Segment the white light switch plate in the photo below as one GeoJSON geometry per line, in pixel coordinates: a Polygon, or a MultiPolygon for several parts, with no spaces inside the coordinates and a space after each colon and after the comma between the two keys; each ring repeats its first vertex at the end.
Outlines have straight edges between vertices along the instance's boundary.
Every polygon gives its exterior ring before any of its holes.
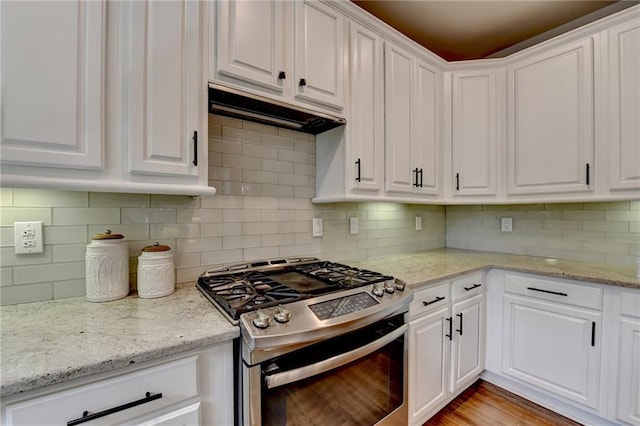
{"type": "Polygon", "coordinates": [[[513,223],[512,218],[508,217],[503,217],[505,218],[501,218],[501,231],[504,232],[513,232],[513,223]]]}
{"type": "Polygon", "coordinates": [[[415,230],[422,230],[422,217],[418,216],[416,216],[415,219],[415,230]]]}
{"type": "Polygon", "coordinates": [[[14,232],[15,254],[28,254],[43,253],[43,236],[42,221],[36,222],[14,222],[14,232]]]}
{"type": "Polygon", "coordinates": [[[359,230],[359,224],[358,217],[351,217],[349,222],[350,226],[350,234],[358,234],[359,230]]]}
{"type": "Polygon", "coordinates": [[[313,218],[312,221],[312,236],[315,237],[321,237],[323,234],[323,227],[322,218],[313,218]]]}

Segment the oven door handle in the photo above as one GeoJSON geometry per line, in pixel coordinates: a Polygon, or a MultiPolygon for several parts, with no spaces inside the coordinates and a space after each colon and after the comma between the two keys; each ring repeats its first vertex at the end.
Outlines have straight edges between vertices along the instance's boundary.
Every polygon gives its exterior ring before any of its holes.
{"type": "Polygon", "coordinates": [[[342,366],[372,353],[388,344],[407,332],[409,327],[407,323],[397,329],[381,338],[369,343],[364,346],[310,365],[283,372],[265,376],[265,384],[268,389],[274,388],[308,378],[328,371],[342,366]]]}

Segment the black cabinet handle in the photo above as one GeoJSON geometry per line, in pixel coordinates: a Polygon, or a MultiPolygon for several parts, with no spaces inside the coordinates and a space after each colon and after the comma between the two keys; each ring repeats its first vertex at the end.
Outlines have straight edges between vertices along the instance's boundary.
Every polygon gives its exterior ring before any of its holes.
{"type": "Polygon", "coordinates": [[[422,302],[424,306],[427,306],[445,299],[445,297],[437,296],[434,300],[428,301],[424,301],[422,302]]]}
{"type": "Polygon", "coordinates": [[[198,165],[198,132],[196,131],[194,131],[193,138],[194,151],[193,160],[193,165],[196,166],[198,165]]]}
{"type": "Polygon", "coordinates": [[[162,393],[158,393],[153,395],[149,392],[146,392],[145,397],[141,399],[134,401],[112,408],[96,413],[91,414],[90,415],[88,411],[84,411],[81,417],[67,422],[67,426],[72,426],[87,422],[92,420],[112,414],[143,404],[162,398],[162,393]]]}
{"type": "Polygon", "coordinates": [[[474,284],[470,287],[463,287],[465,291],[469,291],[482,286],[482,284],[481,284],[478,283],[474,284]]]}
{"type": "Polygon", "coordinates": [[[358,159],[355,163],[357,167],[357,175],[355,179],[357,182],[361,182],[361,160],[359,157],[358,159]]]}
{"type": "Polygon", "coordinates": [[[463,314],[462,312],[455,315],[458,316],[460,320],[460,328],[456,330],[459,334],[461,337],[463,334],[463,314]]]}
{"type": "Polygon", "coordinates": [[[306,79],[302,78],[301,78],[299,82],[299,86],[302,87],[306,86],[307,84],[306,79]]]}
{"type": "Polygon", "coordinates": [[[453,322],[452,317],[448,317],[450,318],[446,318],[446,322],[447,320],[449,323],[449,334],[444,335],[450,339],[448,340],[452,340],[452,324],[453,322]]]}
{"type": "Polygon", "coordinates": [[[588,163],[586,163],[586,185],[589,186],[590,184],[590,164],[588,163]]]}
{"type": "Polygon", "coordinates": [[[568,296],[568,294],[567,293],[551,291],[549,290],[540,289],[532,287],[527,287],[528,290],[546,293],[562,296],[568,296]]]}
{"type": "Polygon", "coordinates": [[[423,170],[422,167],[419,171],[420,176],[420,180],[419,187],[423,188],[423,170]]]}
{"type": "Polygon", "coordinates": [[[459,182],[460,184],[459,177],[459,173],[456,173],[456,189],[458,192],[459,188],[459,182]]]}
{"type": "Polygon", "coordinates": [[[286,73],[284,71],[280,71],[278,75],[278,79],[281,80],[287,79],[286,78],[286,73]]]}
{"type": "Polygon", "coordinates": [[[417,168],[416,167],[413,171],[414,177],[414,181],[413,186],[415,187],[419,187],[418,179],[419,169],[417,168]]]}
{"type": "Polygon", "coordinates": [[[592,326],[591,341],[591,346],[594,347],[595,347],[595,334],[596,324],[593,320],[592,322],[592,326]]]}

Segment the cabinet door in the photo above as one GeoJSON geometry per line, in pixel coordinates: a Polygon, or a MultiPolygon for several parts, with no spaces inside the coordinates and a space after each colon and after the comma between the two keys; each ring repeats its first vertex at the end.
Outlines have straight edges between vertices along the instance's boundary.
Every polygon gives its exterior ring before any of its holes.
{"type": "Polygon", "coordinates": [[[484,296],[481,294],[454,304],[452,308],[453,327],[452,372],[451,391],[454,392],[462,387],[470,384],[484,369],[485,316],[484,311],[484,296]]]}
{"type": "Polygon", "coordinates": [[[439,137],[440,128],[439,124],[441,107],[439,94],[441,90],[442,73],[435,68],[424,62],[417,60],[415,64],[415,86],[412,91],[413,95],[411,112],[412,116],[412,133],[411,137],[412,151],[412,156],[411,170],[417,170],[416,193],[436,195],[440,192],[440,182],[439,157],[440,153],[439,142],[439,137]]]}
{"type": "Polygon", "coordinates": [[[608,118],[609,136],[607,141],[609,149],[610,185],[611,189],[640,189],[640,31],[640,19],[633,19],[608,31],[607,35],[608,43],[608,57],[606,63],[608,67],[608,81],[609,113],[608,118]]]}
{"type": "Polygon", "coordinates": [[[294,43],[295,47],[294,90],[296,99],[310,101],[339,109],[344,105],[343,95],[344,89],[344,53],[343,18],[339,12],[317,1],[294,2],[295,12],[295,26],[294,43]]]}
{"type": "Polygon", "coordinates": [[[349,139],[351,156],[348,162],[348,170],[353,171],[347,175],[353,189],[376,190],[382,190],[384,145],[383,74],[383,41],[378,35],[351,21],[350,26],[351,82],[351,110],[349,120],[350,137],[349,139]]]}
{"type": "Polygon", "coordinates": [[[620,349],[618,373],[618,401],[617,414],[619,419],[625,422],[635,425],[640,425],[640,321],[626,318],[620,319],[620,349]]]}
{"type": "Polygon", "coordinates": [[[105,27],[106,3],[102,1],[31,2],[27,1],[0,2],[2,48],[1,55],[1,105],[0,109],[1,157],[4,164],[30,165],[95,170],[103,169],[103,150],[105,135],[105,91],[106,71],[105,64],[106,34],[105,27]]]}
{"type": "Polygon", "coordinates": [[[571,400],[578,402],[592,408],[597,408],[600,371],[601,314],[565,305],[506,295],[504,302],[503,371],[507,374],[571,400]]]}
{"type": "Polygon", "coordinates": [[[287,75],[284,60],[284,19],[283,2],[279,0],[238,0],[216,2],[215,43],[215,69],[217,74],[230,77],[260,86],[276,93],[283,93],[283,83],[294,77],[287,75]],[[284,79],[279,78],[281,72],[285,72],[284,79]]]}
{"type": "Polygon", "coordinates": [[[409,350],[409,399],[410,423],[422,423],[441,401],[445,400],[448,396],[450,339],[446,336],[449,332],[449,308],[447,307],[424,316],[410,323],[409,350]]]}
{"type": "Polygon", "coordinates": [[[416,174],[412,168],[412,116],[411,112],[412,88],[412,82],[414,78],[414,59],[412,55],[404,50],[390,43],[385,43],[385,157],[386,163],[385,172],[386,190],[392,192],[413,193],[416,183],[416,174]]]}
{"type": "Polygon", "coordinates": [[[203,32],[201,27],[203,18],[202,3],[184,0],[171,2],[139,1],[127,3],[131,36],[129,40],[127,92],[126,102],[128,111],[125,129],[129,150],[129,173],[142,174],[197,177],[200,169],[202,173],[206,173],[206,135],[203,129],[206,90],[204,90],[206,82],[202,72],[203,32]]]}
{"type": "Polygon", "coordinates": [[[589,38],[582,41],[557,48],[519,61],[508,67],[508,194],[529,194],[591,191],[593,180],[593,151],[594,147],[593,120],[594,111],[593,94],[593,40],[589,38]]]}
{"type": "Polygon", "coordinates": [[[497,189],[497,115],[496,94],[497,88],[496,81],[497,75],[495,70],[484,70],[482,71],[454,72],[452,76],[452,166],[454,185],[453,196],[478,195],[496,195],[497,189]]]}

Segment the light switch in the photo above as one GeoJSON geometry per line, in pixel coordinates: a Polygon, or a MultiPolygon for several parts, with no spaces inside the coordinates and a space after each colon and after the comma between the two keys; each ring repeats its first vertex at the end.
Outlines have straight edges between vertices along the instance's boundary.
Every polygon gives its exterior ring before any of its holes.
{"type": "Polygon", "coordinates": [[[322,218],[313,218],[312,221],[312,236],[315,237],[321,237],[323,234],[323,227],[322,218]]]}
{"type": "Polygon", "coordinates": [[[420,216],[416,216],[415,219],[415,230],[420,231],[418,230],[422,230],[422,217],[420,216]]]}
{"type": "Polygon", "coordinates": [[[505,217],[501,218],[501,231],[504,232],[513,232],[513,223],[512,218],[508,217],[505,217]]]}
{"type": "Polygon", "coordinates": [[[349,221],[350,227],[350,234],[358,234],[359,230],[359,224],[358,217],[351,217],[349,221]]]}

